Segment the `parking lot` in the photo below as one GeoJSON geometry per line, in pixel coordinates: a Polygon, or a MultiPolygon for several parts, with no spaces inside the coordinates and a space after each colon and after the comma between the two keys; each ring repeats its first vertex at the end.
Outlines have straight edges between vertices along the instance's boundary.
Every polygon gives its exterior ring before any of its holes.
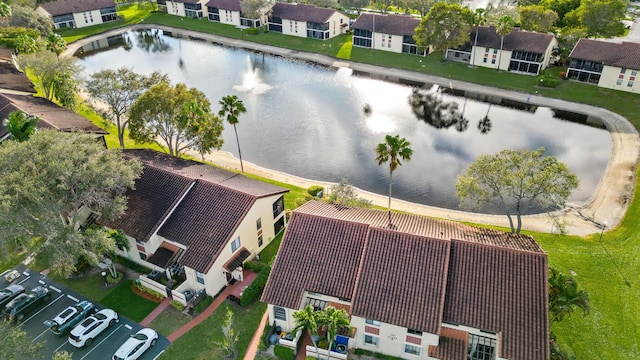
{"type": "MultiPolygon", "coordinates": [[[[67,336],[58,336],[52,333],[44,323],[44,321],[55,318],[55,316],[67,307],[73,305],[82,300],[89,300],[69,289],[56,283],[49,278],[24,267],[16,267],[22,275],[12,284],[20,284],[28,291],[37,286],[46,286],[51,292],[50,300],[26,316],[22,322],[23,330],[37,341],[46,341],[46,349],[45,359],[51,359],[54,352],[65,350],[73,355],[73,360],[101,360],[110,359],[115,352],[128,337],[141,329],[141,325],[124,317],[119,314],[119,321],[96,337],[91,345],[84,348],[77,348],[68,343],[67,336]]],[[[139,359],[148,360],[157,358],[170,343],[164,336],[159,334],[157,344],[144,353],[139,359]]],[[[2,277],[0,281],[0,288],[4,288],[10,284],[2,277]]],[[[97,303],[93,303],[99,311],[105,307],[97,303]]]]}

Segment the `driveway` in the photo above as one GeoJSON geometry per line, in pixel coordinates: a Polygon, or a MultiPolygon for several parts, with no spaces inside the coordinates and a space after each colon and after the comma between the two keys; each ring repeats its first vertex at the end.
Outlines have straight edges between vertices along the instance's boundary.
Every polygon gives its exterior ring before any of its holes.
{"type": "MultiPolygon", "coordinates": [[[[119,315],[119,322],[108,328],[94,340],[93,344],[87,347],[79,349],[69,344],[66,336],[58,336],[54,334],[42,323],[54,317],[67,307],[83,300],[90,300],[41,274],[23,266],[15,267],[23,275],[12,283],[19,284],[25,287],[27,291],[38,285],[48,287],[51,293],[51,299],[39,308],[28,315],[22,323],[23,330],[36,341],[46,341],[46,352],[44,358],[51,359],[55,352],[65,350],[73,355],[73,360],[102,360],[109,359],[126,339],[143,327],[138,323],[119,315]]],[[[145,360],[151,360],[157,358],[170,343],[165,337],[160,335],[157,344],[146,352],[138,359],[145,360]]],[[[6,287],[9,283],[2,277],[0,283],[0,288],[6,287]]],[[[99,310],[105,308],[98,303],[94,303],[99,310]]]]}

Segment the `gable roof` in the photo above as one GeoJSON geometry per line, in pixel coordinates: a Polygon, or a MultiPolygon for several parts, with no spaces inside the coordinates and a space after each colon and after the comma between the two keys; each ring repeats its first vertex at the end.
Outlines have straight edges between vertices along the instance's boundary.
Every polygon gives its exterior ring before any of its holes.
{"type": "MultiPolygon", "coordinates": [[[[294,211],[261,301],[298,310],[303,304],[302,294],[306,290],[347,299],[351,298],[352,314],[430,333],[441,333],[441,324],[447,323],[491,331],[500,334],[500,357],[519,359],[547,359],[549,355],[548,336],[549,332],[547,298],[547,256],[530,236],[473,227],[449,221],[406,214],[393,214],[394,229],[389,229],[386,211],[343,207],[312,200],[294,211]],[[330,269],[340,275],[325,281],[318,268],[330,269]],[[348,249],[349,258],[360,258],[358,264],[340,259],[343,249],[348,249]],[[353,295],[344,295],[352,280],[353,295]],[[357,267],[357,278],[350,274],[357,267]],[[336,289],[336,280],[341,287],[336,289]]],[[[438,351],[467,351],[456,347],[465,345],[465,341],[448,341],[445,336],[438,351]]]]}
{"type": "Polygon", "coordinates": [[[574,47],[569,57],[572,59],[576,59],[592,61],[611,66],[640,70],[640,43],[625,42],[619,43],[595,40],[581,38],[574,47]]]}
{"type": "Polygon", "coordinates": [[[225,10],[234,11],[241,11],[240,0],[212,0],[206,3],[207,8],[208,7],[212,7],[225,10]]]}
{"type": "Polygon", "coordinates": [[[333,14],[337,12],[335,9],[323,8],[312,5],[304,4],[282,3],[279,2],[274,4],[271,16],[289,20],[310,22],[317,23],[326,23],[333,14]]]}
{"type": "Polygon", "coordinates": [[[59,0],[39,4],[39,6],[46,10],[49,14],[53,16],[97,10],[103,8],[116,6],[114,0],[59,0]]]}
{"type": "MultiPolygon", "coordinates": [[[[9,114],[13,111],[19,110],[29,115],[35,115],[41,119],[37,126],[40,128],[49,128],[66,132],[81,132],[104,135],[109,133],[107,131],[97,126],[82,116],[66,108],[57,105],[46,99],[29,95],[0,94],[0,119],[6,119],[9,114]]],[[[0,134],[8,132],[0,120],[0,122],[0,134]]]]}
{"type": "MultiPolygon", "coordinates": [[[[523,30],[519,28],[513,28],[511,32],[504,37],[503,49],[513,51],[523,51],[541,54],[545,53],[555,38],[553,34],[528,31],[523,30]]],[[[501,38],[496,32],[495,26],[489,26],[487,27],[479,27],[478,32],[477,46],[498,49],[500,48],[501,38]]],[[[470,39],[474,42],[476,30],[474,29],[471,33],[470,39]]]]}
{"type": "Polygon", "coordinates": [[[366,30],[379,33],[404,36],[405,35],[415,35],[415,29],[420,25],[420,20],[412,17],[413,16],[395,15],[383,15],[367,13],[362,13],[352,25],[352,29],[357,29],[366,30]]]}
{"type": "Polygon", "coordinates": [[[23,92],[36,93],[32,82],[25,73],[19,71],[13,64],[10,59],[7,61],[0,61],[0,89],[6,89],[14,91],[19,91],[23,92]]]}

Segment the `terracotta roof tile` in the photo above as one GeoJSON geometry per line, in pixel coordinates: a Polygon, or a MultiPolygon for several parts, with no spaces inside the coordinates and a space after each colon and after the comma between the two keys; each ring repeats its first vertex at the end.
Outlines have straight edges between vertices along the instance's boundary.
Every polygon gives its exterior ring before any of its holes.
{"type": "Polygon", "coordinates": [[[207,8],[208,7],[214,7],[220,9],[232,11],[241,11],[240,0],[212,0],[206,3],[207,8]]]}
{"type": "Polygon", "coordinates": [[[114,0],[60,0],[51,2],[41,3],[40,6],[53,16],[73,13],[77,13],[115,6],[114,0]]]}
{"type": "Polygon", "coordinates": [[[398,15],[383,15],[367,13],[362,13],[352,25],[352,29],[358,29],[372,31],[379,33],[404,36],[405,35],[414,35],[416,27],[420,25],[420,20],[410,16],[398,15]]]}
{"type": "Polygon", "coordinates": [[[323,8],[312,5],[302,4],[283,3],[277,2],[272,9],[272,16],[281,18],[281,19],[319,23],[326,23],[333,14],[336,13],[336,10],[327,8],[323,8]]]}
{"type": "Polygon", "coordinates": [[[442,360],[459,360],[467,358],[468,346],[468,333],[460,330],[444,327],[442,327],[439,336],[439,341],[438,346],[430,347],[429,356],[442,360]]]}
{"type": "Polygon", "coordinates": [[[0,88],[3,89],[33,93],[35,93],[35,90],[32,81],[28,78],[26,74],[16,69],[12,62],[0,62],[0,88]]]}
{"type": "Polygon", "coordinates": [[[176,252],[161,245],[151,256],[147,258],[147,261],[160,267],[165,268],[168,266],[170,261],[174,256],[176,252]]]}
{"type": "Polygon", "coordinates": [[[619,43],[581,38],[573,49],[569,57],[573,59],[587,60],[600,63],[611,66],[640,70],[640,43],[625,42],[619,43]]]}
{"type": "MultiPolygon", "coordinates": [[[[503,50],[512,50],[523,51],[541,54],[545,53],[554,39],[554,35],[547,33],[541,33],[522,30],[518,28],[513,28],[511,32],[504,37],[503,50]]],[[[479,27],[478,32],[478,39],[477,46],[482,47],[487,47],[495,49],[500,49],[501,37],[497,34],[495,26],[479,27]]],[[[475,28],[471,33],[470,39],[474,42],[475,36],[475,28]]]]}
{"type": "Polygon", "coordinates": [[[246,259],[251,255],[251,252],[244,247],[239,248],[233,255],[222,267],[229,272],[234,271],[237,267],[241,266],[246,259]]]}

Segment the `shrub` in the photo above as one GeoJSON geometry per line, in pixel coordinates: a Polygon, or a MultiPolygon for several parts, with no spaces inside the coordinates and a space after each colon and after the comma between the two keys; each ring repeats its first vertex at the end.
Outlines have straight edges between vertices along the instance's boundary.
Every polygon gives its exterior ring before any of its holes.
{"type": "Polygon", "coordinates": [[[270,273],[271,267],[272,266],[268,265],[263,268],[258,275],[250,285],[245,289],[241,298],[240,303],[243,307],[249,305],[258,299],[259,299],[263,291],[270,273]]]}
{"type": "Polygon", "coordinates": [[[194,307],[194,312],[196,313],[200,313],[206,309],[213,301],[213,297],[212,296],[208,296],[204,299],[194,307]]]}
{"type": "Polygon", "coordinates": [[[244,268],[259,273],[267,267],[269,266],[269,265],[263,262],[257,261],[250,261],[243,264],[244,268]]]}
{"type": "Polygon", "coordinates": [[[15,41],[17,37],[21,35],[25,35],[31,38],[36,39],[40,38],[40,32],[36,29],[20,27],[5,27],[0,29],[0,44],[4,45],[9,48],[15,49],[16,45],[15,41]]]}
{"type": "Polygon", "coordinates": [[[165,297],[164,295],[154,290],[144,286],[140,284],[135,284],[136,288],[141,291],[149,294],[158,299],[164,299],[165,297]]]}
{"type": "Polygon", "coordinates": [[[279,345],[275,345],[274,349],[274,353],[277,358],[281,360],[294,360],[294,350],[290,348],[283,346],[279,345]]]}
{"type": "Polygon", "coordinates": [[[318,197],[321,192],[323,192],[324,188],[323,186],[316,185],[309,187],[307,190],[308,194],[309,194],[314,197],[318,197]]]}
{"type": "Polygon", "coordinates": [[[318,348],[327,350],[329,346],[329,344],[328,340],[324,339],[320,340],[319,340],[317,344],[318,348]]]}
{"type": "Polygon", "coordinates": [[[246,31],[247,34],[250,35],[258,35],[260,33],[260,29],[258,28],[247,28],[246,31]]]}
{"type": "Polygon", "coordinates": [[[185,306],[183,304],[176,300],[172,300],[171,302],[170,300],[170,305],[174,307],[175,309],[179,311],[183,311],[185,306]]]}
{"type": "Polygon", "coordinates": [[[564,79],[566,78],[566,73],[567,72],[563,71],[559,73],[559,76],[564,79]]]}
{"type": "Polygon", "coordinates": [[[122,272],[118,272],[115,279],[112,277],[110,272],[109,272],[106,278],[106,282],[109,284],[113,284],[117,283],[123,279],[124,275],[122,272]]]}
{"type": "Polygon", "coordinates": [[[550,88],[554,88],[558,86],[559,82],[559,78],[549,75],[542,75],[537,78],[537,84],[540,86],[550,88]]]}

